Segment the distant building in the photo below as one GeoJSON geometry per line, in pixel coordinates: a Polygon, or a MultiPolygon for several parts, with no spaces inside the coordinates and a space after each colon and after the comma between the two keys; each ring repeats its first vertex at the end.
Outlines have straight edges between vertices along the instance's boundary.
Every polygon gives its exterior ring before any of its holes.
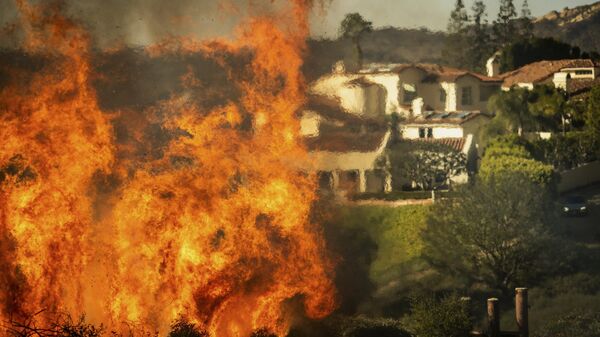
{"type": "Polygon", "coordinates": [[[516,70],[500,75],[502,79],[502,90],[508,90],[513,87],[533,89],[534,85],[552,85],[566,91],[572,97],[578,97],[585,94],[590,91],[593,86],[600,84],[600,64],[588,59],[575,59],[568,60],[540,61],[526,65],[516,70]]]}

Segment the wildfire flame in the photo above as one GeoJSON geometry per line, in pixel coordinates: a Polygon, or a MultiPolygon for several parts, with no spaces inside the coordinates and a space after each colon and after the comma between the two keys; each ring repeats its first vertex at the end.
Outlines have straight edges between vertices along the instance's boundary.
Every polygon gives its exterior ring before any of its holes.
{"type": "MultiPolygon", "coordinates": [[[[36,318],[43,324],[53,321],[53,313],[66,313],[75,317],[84,314],[92,323],[102,323],[110,329],[125,333],[133,323],[164,334],[172,321],[182,316],[208,330],[212,336],[246,336],[260,327],[284,335],[290,326],[283,304],[293,298],[300,298],[309,317],[322,318],[335,308],[330,260],[326,257],[320,231],[309,219],[310,207],[315,198],[315,175],[299,171],[297,163],[306,160],[306,153],[299,140],[299,124],[294,115],[303,102],[304,85],[300,71],[305,40],[308,33],[307,14],[313,2],[306,0],[292,0],[286,10],[274,15],[252,18],[241,27],[238,40],[178,44],[178,52],[198,52],[218,59],[222,53],[237,54],[251,49],[252,58],[242,78],[229,73],[242,97],[207,111],[180,94],[152,109],[169,112],[160,117],[163,127],[180,131],[160,159],[135,164],[118,154],[127,150],[115,141],[112,119],[116,116],[101,111],[91,82],[90,39],[85,30],[62,15],[61,6],[37,7],[20,0],[16,1],[26,29],[25,50],[52,55],[52,61],[29,82],[18,81],[19,74],[13,74],[14,81],[0,91],[0,256],[0,320],[28,317],[45,308],[48,314],[36,318]],[[99,190],[95,186],[105,179],[119,181],[98,213],[99,190]]],[[[154,46],[153,53],[167,52],[162,46],[154,46]]]]}

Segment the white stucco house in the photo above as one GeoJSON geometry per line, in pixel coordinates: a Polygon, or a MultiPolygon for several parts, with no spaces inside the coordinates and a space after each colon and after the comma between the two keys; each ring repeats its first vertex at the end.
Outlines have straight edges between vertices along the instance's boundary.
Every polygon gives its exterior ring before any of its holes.
{"type": "MultiPolygon", "coordinates": [[[[321,189],[330,189],[337,193],[390,192],[393,184],[386,152],[391,137],[401,137],[408,141],[440,142],[465,155],[477,165],[477,147],[476,140],[480,130],[490,119],[485,113],[490,96],[500,91],[501,79],[452,68],[428,64],[372,64],[357,72],[348,73],[338,64],[332,73],[319,78],[309,88],[309,100],[300,113],[301,129],[314,169],[319,173],[321,189]],[[398,116],[399,124],[392,128],[393,115],[398,116]],[[398,134],[392,136],[392,130],[399,130],[398,134]]],[[[454,182],[467,182],[468,176],[454,177],[454,182]]]]}
{"type": "Polygon", "coordinates": [[[343,108],[352,113],[359,114],[369,111],[373,114],[390,114],[397,113],[402,116],[410,118],[413,113],[413,100],[422,98],[424,110],[430,110],[450,112],[457,111],[486,111],[488,98],[499,90],[502,80],[497,77],[491,77],[464,70],[429,64],[371,64],[358,72],[349,73],[339,70],[328,75],[322,77],[312,84],[310,89],[311,93],[339,99],[343,108]]]}
{"type": "Polygon", "coordinates": [[[319,185],[322,190],[329,190],[343,195],[368,192],[374,193],[391,191],[391,178],[390,174],[379,168],[377,164],[384,154],[392,132],[380,115],[379,119],[370,111],[366,111],[362,114],[351,113],[343,109],[339,101],[320,96],[311,96],[307,104],[300,113],[301,130],[309,155],[311,169],[318,172],[319,178],[319,185]]]}

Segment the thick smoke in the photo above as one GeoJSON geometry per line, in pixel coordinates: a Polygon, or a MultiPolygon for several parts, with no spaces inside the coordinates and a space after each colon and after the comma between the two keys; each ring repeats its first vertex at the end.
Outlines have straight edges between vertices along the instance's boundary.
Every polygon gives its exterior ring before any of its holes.
{"type": "MultiPolygon", "coordinates": [[[[236,26],[245,18],[259,14],[267,15],[289,4],[286,0],[178,0],[174,1],[152,0],[63,0],[64,6],[70,17],[83,23],[90,31],[97,47],[104,49],[114,49],[124,46],[142,46],[156,43],[168,38],[186,36],[198,39],[207,39],[219,37],[231,37],[236,26]]],[[[12,47],[18,45],[19,18],[13,0],[0,0],[0,26],[2,30],[0,41],[0,47],[12,47]]]]}

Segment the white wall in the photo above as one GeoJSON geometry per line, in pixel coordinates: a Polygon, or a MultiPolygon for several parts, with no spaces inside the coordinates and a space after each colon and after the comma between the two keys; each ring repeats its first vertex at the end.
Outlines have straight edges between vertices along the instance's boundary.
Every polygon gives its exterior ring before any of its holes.
{"type": "Polygon", "coordinates": [[[457,125],[411,125],[407,126],[401,126],[402,133],[402,137],[406,139],[420,139],[419,129],[422,128],[426,129],[431,128],[433,133],[433,138],[437,139],[444,138],[463,138],[465,134],[462,127],[457,125]]]}
{"type": "Polygon", "coordinates": [[[348,152],[340,153],[325,151],[317,151],[309,152],[309,157],[315,171],[332,171],[339,170],[343,171],[354,170],[374,170],[376,161],[383,152],[389,139],[390,133],[389,131],[384,137],[378,149],[371,152],[348,152]]]}
{"type": "Polygon", "coordinates": [[[568,171],[562,172],[560,181],[558,185],[558,191],[561,193],[586,186],[595,183],[600,182],[600,161],[595,161],[597,162],[590,163],[568,171]]]}
{"type": "Polygon", "coordinates": [[[300,132],[302,136],[307,137],[314,137],[319,135],[320,120],[320,116],[316,113],[312,111],[305,111],[302,115],[300,122],[300,132]]]}
{"type": "Polygon", "coordinates": [[[386,95],[386,91],[384,87],[377,84],[371,85],[343,85],[338,91],[338,93],[342,107],[349,112],[357,115],[374,117],[383,115],[385,113],[386,95]]]}

